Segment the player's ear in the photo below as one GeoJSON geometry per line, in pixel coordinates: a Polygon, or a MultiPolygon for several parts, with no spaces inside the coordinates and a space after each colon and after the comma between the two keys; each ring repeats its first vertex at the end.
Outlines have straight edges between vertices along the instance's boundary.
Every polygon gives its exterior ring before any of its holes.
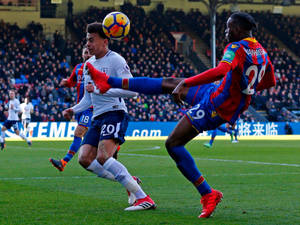
{"type": "Polygon", "coordinates": [[[104,41],[105,45],[108,45],[109,41],[109,39],[105,38],[104,41]]]}

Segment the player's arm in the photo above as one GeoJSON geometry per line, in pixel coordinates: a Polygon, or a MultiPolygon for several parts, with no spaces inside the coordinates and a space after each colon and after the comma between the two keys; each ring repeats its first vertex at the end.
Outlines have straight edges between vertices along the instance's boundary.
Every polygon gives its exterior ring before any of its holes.
{"type": "Polygon", "coordinates": [[[34,108],[32,104],[31,103],[30,111],[31,115],[34,111],[34,108]]]}
{"type": "Polygon", "coordinates": [[[261,90],[270,88],[276,85],[276,80],[274,70],[274,68],[269,58],[268,56],[268,58],[269,62],[264,75],[262,78],[262,79],[258,84],[256,88],[256,91],[261,91],[261,90]]]}
{"type": "Polygon", "coordinates": [[[84,95],[80,102],[72,107],[64,110],[62,114],[64,115],[62,116],[68,120],[70,120],[71,119],[74,113],[78,113],[88,109],[92,104],[91,95],[87,90],[86,92],[87,83],[87,79],[85,79],[85,88],[84,95]]]}
{"type": "Polygon", "coordinates": [[[70,87],[74,87],[76,85],[77,81],[76,70],[77,66],[75,66],[72,72],[70,77],[68,79],[64,79],[60,82],[60,86],[70,87]]]}
{"type": "Polygon", "coordinates": [[[14,104],[14,111],[17,113],[21,113],[21,110],[20,103],[18,102],[14,104]]]}
{"type": "Polygon", "coordinates": [[[194,86],[211,83],[221,79],[231,70],[232,70],[237,66],[239,62],[238,51],[240,48],[239,44],[231,43],[225,48],[223,57],[221,61],[218,65],[217,67],[208,70],[204,72],[184,80],[179,83],[172,93],[174,100],[178,105],[182,105],[183,101],[181,100],[181,96],[183,92],[185,87],[189,87],[194,86]]]}
{"type": "Polygon", "coordinates": [[[183,103],[181,99],[181,94],[182,94],[185,87],[190,87],[205,84],[211,83],[218,80],[222,79],[226,74],[228,72],[232,69],[231,65],[225,62],[220,62],[217,67],[208,70],[204,72],[189,78],[182,80],[173,91],[172,94],[174,98],[174,100],[178,105],[182,105],[183,103]]]}

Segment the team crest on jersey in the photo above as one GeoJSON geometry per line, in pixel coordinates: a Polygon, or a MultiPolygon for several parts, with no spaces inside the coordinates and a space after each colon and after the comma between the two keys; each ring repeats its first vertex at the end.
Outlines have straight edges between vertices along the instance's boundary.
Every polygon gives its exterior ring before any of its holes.
{"type": "Polygon", "coordinates": [[[216,111],[212,111],[211,116],[211,118],[213,118],[217,116],[218,115],[216,111]]]}

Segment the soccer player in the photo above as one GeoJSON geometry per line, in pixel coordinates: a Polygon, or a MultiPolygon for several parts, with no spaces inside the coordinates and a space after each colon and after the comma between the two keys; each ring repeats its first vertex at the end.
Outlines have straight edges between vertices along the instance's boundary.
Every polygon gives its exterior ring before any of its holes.
{"type": "Polygon", "coordinates": [[[20,105],[20,107],[22,114],[21,116],[23,128],[24,130],[24,136],[27,136],[27,132],[28,134],[30,130],[29,124],[31,121],[31,114],[33,113],[33,109],[34,109],[32,104],[29,99],[29,97],[25,97],[25,98],[24,102],[20,105]]]}
{"type": "MultiPolygon", "coordinates": [[[[134,97],[137,93],[118,89],[112,89],[105,94],[101,94],[94,88],[94,84],[84,67],[85,90],[95,89],[92,93],[85,91],[82,100],[76,105],[63,111],[64,118],[70,119],[73,113],[78,113],[87,109],[92,105],[93,107],[93,121],[86,135],[80,148],[79,157],[79,163],[86,169],[96,174],[100,177],[117,181],[123,185],[128,191],[134,194],[136,198],[136,202],[125,210],[130,211],[150,209],[154,209],[156,206],[154,202],[142,189],[134,178],[130,174],[124,165],[118,161],[113,157],[119,145],[124,143],[124,138],[128,123],[128,119],[127,108],[123,99],[119,96],[128,97],[134,97]]],[[[102,24],[96,22],[87,25],[87,47],[89,51],[93,56],[87,62],[93,65],[99,70],[104,71],[112,76],[127,78],[132,77],[130,70],[124,58],[108,48],[108,39],[105,35],[102,29],[102,24]]]]}
{"type": "MultiPolygon", "coordinates": [[[[252,95],[258,91],[272,87],[276,85],[273,66],[266,51],[252,35],[252,30],[256,28],[256,23],[252,16],[246,13],[238,12],[231,15],[228,20],[225,32],[226,38],[230,43],[225,47],[223,58],[216,68],[210,69],[198,75],[182,80],[173,91],[172,94],[176,103],[182,105],[183,98],[188,96],[186,88],[194,89],[198,87],[196,98],[192,100],[198,102],[183,117],[169,136],[166,142],[166,147],[170,155],[183,175],[194,185],[202,197],[201,202],[203,208],[199,218],[209,218],[214,211],[217,205],[222,199],[223,195],[220,191],[212,189],[198,169],[191,155],[184,146],[202,131],[215,129],[224,123],[234,124],[241,113],[247,109],[250,103],[252,95]],[[222,81],[217,85],[212,82],[220,80],[222,81]]],[[[167,92],[173,84],[166,79],[144,78],[121,79],[108,76],[104,73],[96,70],[91,64],[87,64],[91,76],[100,92],[104,93],[112,87],[117,88],[122,88],[146,94],[158,94],[167,92]]]]}
{"type": "MultiPolygon", "coordinates": [[[[75,117],[78,123],[77,127],[75,128],[73,141],[69,148],[68,152],[66,154],[63,159],[58,160],[51,158],[49,160],[55,168],[62,172],[67,164],[73,157],[77,152],[81,144],[82,138],[86,133],[91,124],[92,112],[92,108],[88,108],[88,109],[79,113],[75,114],[75,117]]],[[[68,79],[64,79],[60,82],[60,86],[63,86],[71,88],[76,86],[77,94],[77,103],[79,103],[82,98],[84,94],[84,82],[83,69],[84,63],[81,63],[75,66],[70,77],[68,79]]],[[[82,56],[83,62],[86,62],[91,56],[88,50],[85,46],[82,50],[82,56]]]]}
{"type": "Polygon", "coordinates": [[[6,121],[4,123],[1,129],[0,144],[1,142],[1,149],[2,151],[5,147],[5,131],[13,127],[15,133],[21,137],[22,139],[26,141],[29,146],[33,145],[32,144],[30,140],[26,138],[26,136],[20,132],[18,125],[19,121],[20,105],[19,99],[15,98],[15,92],[14,90],[10,90],[9,92],[9,96],[10,100],[8,103],[8,117],[6,121]]]}
{"type": "Polygon", "coordinates": [[[226,133],[230,134],[231,138],[231,142],[234,143],[238,143],[237,136],[237,130],[234,128],[235,124],[232,126],[228,123],[227,122],[224,128],[222,125],[217,128],[214,130],[213,130],[210,141],[206,143],[204,143],[204,146],[208,148],[211,148],[213,144],[215,138],[217,134],[217,130],[219,130],[225,133],[226,133]]]}

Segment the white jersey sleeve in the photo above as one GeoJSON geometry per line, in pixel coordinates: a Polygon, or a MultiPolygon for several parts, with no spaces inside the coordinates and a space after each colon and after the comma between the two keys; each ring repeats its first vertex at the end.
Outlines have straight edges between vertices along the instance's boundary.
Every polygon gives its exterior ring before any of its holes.
{"type": "Polygon", "coordinates": [[[72,108],[74,113],[78,113],[88,109],[91,105],[92,104],[91,99],[90,93],[88,93],[85,89],[84,95],[80,102],[74,106],[72,107],[70,108],[72,108]]]}

